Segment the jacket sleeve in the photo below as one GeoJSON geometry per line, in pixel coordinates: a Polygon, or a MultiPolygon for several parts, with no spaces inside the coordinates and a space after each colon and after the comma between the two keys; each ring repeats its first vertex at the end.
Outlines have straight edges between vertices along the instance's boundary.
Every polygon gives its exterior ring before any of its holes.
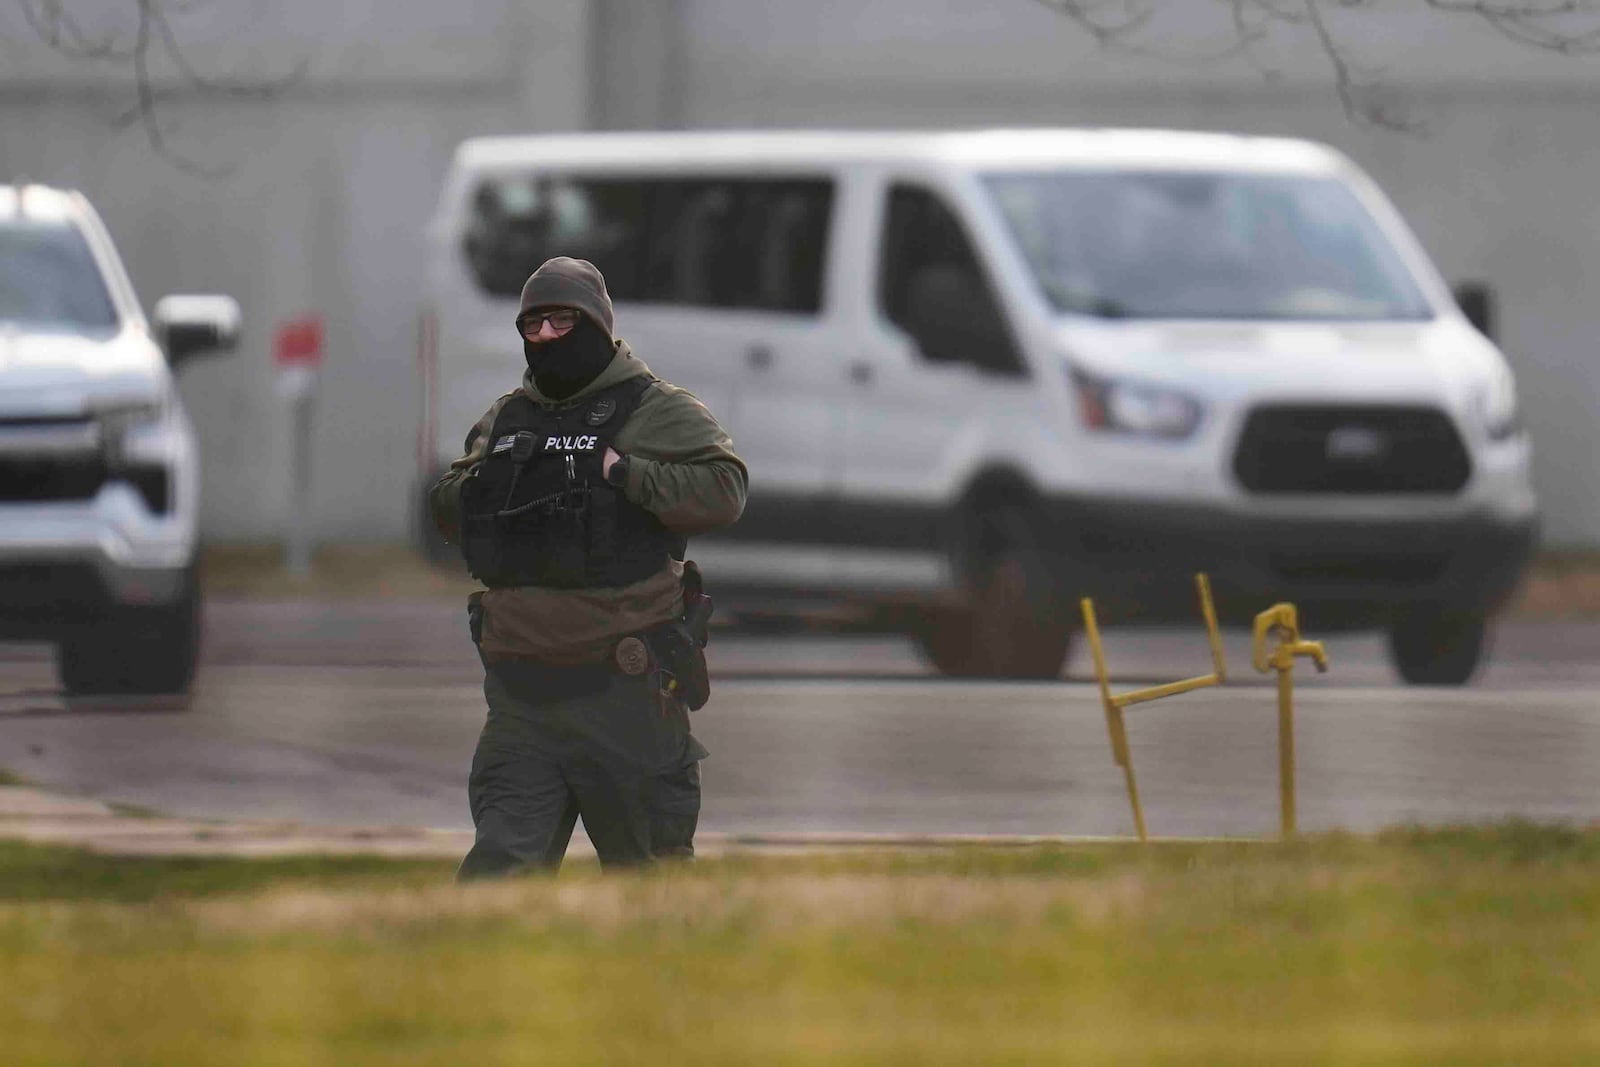
{"type": "Polygon", "coordinates": [[[630,457],[628,479],[623,491],[628,499],[655,514],[667,528],[686,536],[733,524],[742,514],[748,489],[748,470],[734,452],[731,438],[701,401],[688,391],[662,382],[647,393],[617,440],[616,448],[630,457]]]}
{"type": "Polygon", "coordinates": [[[433,520],[442,537],[449,543],[459,544],[461,523],[460,502],[462,485],[473,472],[487,451],[489,433],[502,406],[510,394],[498,400],[468,433],[464,443],[464,454],[452,462],[450,468],[429,490],[428,499],[433,520]]]}

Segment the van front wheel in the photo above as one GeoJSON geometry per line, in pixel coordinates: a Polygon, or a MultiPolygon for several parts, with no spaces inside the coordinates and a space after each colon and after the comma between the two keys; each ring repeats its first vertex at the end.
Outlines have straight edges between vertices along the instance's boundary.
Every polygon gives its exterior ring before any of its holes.
{"type": "Polygon", "coordinates": [[[1072,626],[1060,604],[1055,577],[1049,566],[1037,525],[1024,510],[1006,509],[976,518],[977,530],[966,565],[964,605],[930,617],[916,636],[929,661],[942,673],[950,676],[1049,679],[1058,677],[1070,645],[1072,626]]]}
{"type": "Polygon", "coordinates": [[[1485,656],[1487,649],[1487,620],[1481,613],[1448,611],[1440,609],[1424,609],[1410,612],[1393,623],[1388,633],[1389,657],[1403,680],[1410,684],[1450,686],[1464,685],[1472,678],[1485,656]]]}

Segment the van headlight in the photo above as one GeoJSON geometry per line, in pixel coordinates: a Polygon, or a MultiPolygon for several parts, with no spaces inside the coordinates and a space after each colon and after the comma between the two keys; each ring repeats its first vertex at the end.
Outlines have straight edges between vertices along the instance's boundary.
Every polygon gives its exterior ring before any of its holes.
{"type": "Polygon", "coordinates": [[[1515,387],[1510,375],[1500,375],[1494,380],[1482,384],[1472,393],[1471,404],[1474,415],[1491,441],[1503,441],[1516,435],[1522,429],[1515,387]]]}
{"type": "Polygon", "coordinates": [[[1069,377],[1078,399],[1080,413],[1086,426],[1091,429],[1172,439],[1189,437],[1199,425],[1203,412],[1200,402],[1186,393],[1145,383],[1096,377],[1076,368],[1069,368],[1069,377]]]}

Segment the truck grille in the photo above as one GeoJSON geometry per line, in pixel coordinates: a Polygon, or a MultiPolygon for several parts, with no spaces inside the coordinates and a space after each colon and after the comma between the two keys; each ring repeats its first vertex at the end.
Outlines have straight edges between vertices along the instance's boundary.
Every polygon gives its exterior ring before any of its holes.
{"type": "Polygon", "coordinates": [[[99,427],[91,421],[72,417],[39,417],[0,419],[0,502],[30,502],[92,499],[99,491],[108,475],[99,427]]]}
{"type": "Polygon", "coordinates": [[[98,493],[106,478],[105,466],[99,455],[75,457],[0,457],[0,501],[42,501],[91,499],[98,493]]]}
{"type": "Polygon", "coordinates": [[[1245,490],[1257,493],[1363,494],[1368,493],[1459,493],[1470,477],[1470,461],[1456,427],[1442,410],[1423,407],[1377,406],[1330,407],[1274,405],[1255,408],[1249,414],[1235,455],[1234,470],[1245,490]]]}
{"type": "Polygon", "coordinates": [[[39,624],[92,620],[99,614],[109,595],[98,573],[90,564],[64,563],[0,564],[0,622],[25,622],[27,630],[39,624]]]}

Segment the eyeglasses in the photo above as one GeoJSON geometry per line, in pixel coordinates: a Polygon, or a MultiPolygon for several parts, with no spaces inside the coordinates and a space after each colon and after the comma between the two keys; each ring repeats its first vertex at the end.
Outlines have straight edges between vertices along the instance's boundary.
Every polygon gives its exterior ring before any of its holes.
{"type": "Polygon", "coordinates": [[[577,325],[581,317],[581,311],[563,308],[544,312],[531,311],[519,318],[518,322],[522,335],[529,340],[537,340],[544,323],[548,321],[557,335],[565,334],[577,325]]]}

